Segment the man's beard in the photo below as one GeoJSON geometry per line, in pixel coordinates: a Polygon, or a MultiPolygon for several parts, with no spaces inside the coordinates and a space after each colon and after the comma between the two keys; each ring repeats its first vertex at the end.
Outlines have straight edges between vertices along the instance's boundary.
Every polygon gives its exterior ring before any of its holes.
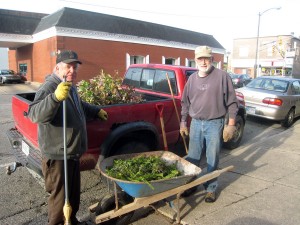
{"type": "Polygon", "coordinates": [[[201,67],[198,67],[199,72],[202,74],[207,74],[205,75],[209,74],[210,70],[211,72],[212,65],[209,65],[209,66],[205,68],[201,67]]]}

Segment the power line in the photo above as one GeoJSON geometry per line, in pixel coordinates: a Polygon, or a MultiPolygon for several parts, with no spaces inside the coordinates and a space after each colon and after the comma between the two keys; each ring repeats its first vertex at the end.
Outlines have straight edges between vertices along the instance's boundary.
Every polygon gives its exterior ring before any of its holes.
{"type": "Polygon", "coordinates": [[[117,10],[129,11],[134,12],[144,13],[155,14],[166,16],[186,17],[191,17],[207,19],[218,19],[233,18],[231,19],[238,18],[244,18],[256,16],[257,15],[234,15],[214,16],[216,15],[209,16],[205,16],[190,14],[179,14],[171,13],[159,12],[143,10],[130,9],[126,8],[116,7],[102,5],[90,3],[86,3],[77,1],[67,0],[61,0],[59,1],[83,5],[88,6],[99,7],[117,10]]]}

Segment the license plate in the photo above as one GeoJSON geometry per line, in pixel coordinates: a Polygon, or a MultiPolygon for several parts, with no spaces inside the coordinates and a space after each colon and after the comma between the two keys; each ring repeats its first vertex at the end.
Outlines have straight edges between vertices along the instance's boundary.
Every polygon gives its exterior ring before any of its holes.
{"type": "Polygon", "coordinates": [[[22,142],[22,149],[23,153],[27,156],[29,155],[29,145],[23,141],[22,142]]]}
{"type": "Polygon", "coordinates": [[[255,107],[246,107],[246,112],[250,114],[255,114],[255,107]]]}

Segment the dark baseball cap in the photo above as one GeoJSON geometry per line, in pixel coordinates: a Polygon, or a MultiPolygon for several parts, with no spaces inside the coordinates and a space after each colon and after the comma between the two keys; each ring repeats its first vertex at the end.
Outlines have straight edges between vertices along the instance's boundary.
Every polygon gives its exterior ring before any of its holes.
{"type": "Polygon", "coordinates": [[[64,50],[66,51],[62,51],[57,55],[56,64],[61,63],[59,62],[67,63],[67,64],[72,62],[76,62],[80,64],[82,64],[82,62],[78,60],[78,56],[76,52],[69,50],[64,50]]]}

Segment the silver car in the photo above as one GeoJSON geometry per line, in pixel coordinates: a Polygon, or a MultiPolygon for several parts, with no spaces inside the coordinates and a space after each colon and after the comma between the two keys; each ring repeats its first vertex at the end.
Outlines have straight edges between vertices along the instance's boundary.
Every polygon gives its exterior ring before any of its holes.
{"type": "Polygon", "coordinates": [[[23,83],[23,81],[20,75],[14,74],[16,73],[12,70],[7,69],[4,69],[0,70],[0,82],[1,84],[10,83],[23,83]]]}
{"type": "Polygon", "coordinates": [[[280,121],[283,127],[289,127],[293,124],[294,118],[300,115],[300,79],[284,77],[266,76],[262,76],[254,79],[244,87],[236,89],[237,95],[243,95],[245,102],[247,115],[255,116],[273,120],[280,121]]]}

